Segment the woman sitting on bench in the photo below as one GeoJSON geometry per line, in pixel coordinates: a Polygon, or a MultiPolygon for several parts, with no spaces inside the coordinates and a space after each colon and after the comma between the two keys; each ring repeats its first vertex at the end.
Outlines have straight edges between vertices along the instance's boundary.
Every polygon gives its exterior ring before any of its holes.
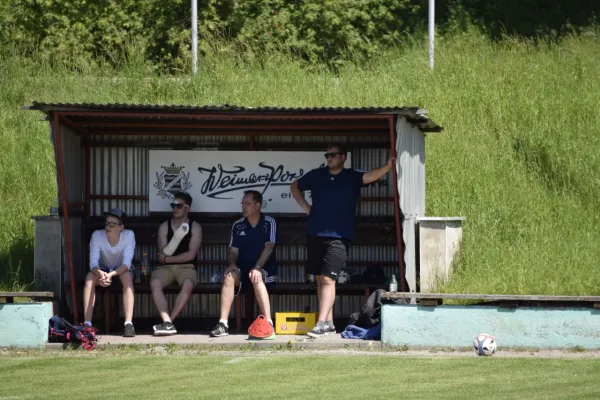
{"type": "Polygon", "coordinates": [[[83,299],[85,324],[90,326],[95,302],[95,289],[97,285],[107,287],[111,285],[114,277],[119,276],[123,289],[123,308],[125,316],[124,337],[135,337],[135,331],[132,321],[134,302],[133,279],[133,270],[132,261],[136,244],[134,232],[130,230],[124,229],[123,221],[124,213],[119,209],[115,208],[105,213],[105,229],[95,231],[92,235],[90,243],[90,271],[86,276],[83,299]]]}

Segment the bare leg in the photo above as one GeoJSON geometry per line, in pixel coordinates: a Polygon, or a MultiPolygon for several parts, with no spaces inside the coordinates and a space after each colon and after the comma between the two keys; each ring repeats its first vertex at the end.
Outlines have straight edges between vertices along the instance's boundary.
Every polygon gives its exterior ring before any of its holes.
{"type": "Polygon", "coordinates": [[[171,321],[173,321],[185,306],[190,298],[192,292],[195,285],[191,280],[185,279],[182,284],[181,289],[177,297],[172,311],[171,312],[171,321]]]}
{"type": "Polygon", "coordinates": [[[123,287],[123,308],[125,316],[125,321],[132,321],[134,304],[133,280],[133,276],[130,271],[126,271],[119,276],[123,287]]]}
{"type": "Polygon", "coordinates": [[[162,282],[158,279],[152,279],[150,283],[153,299],[161,317],[164,322],[170,321],[170,317],[168,311],[168,304],[166,298],[162,289],[162,282]]]}
{"type": "Polygon", "coordinates": [[[317,275],[315,278],[316,283],[317,287],[317,295],[318,303],[317,307],[320,311],[321,300],[322,284],[322,280],[323,276],[321,275],[317,275]]]}
{"type": "Polygon", "coordinates": [[[95,303],[95,287],[97,284],[97,276],[90,271],[86,276],[83,294],[84,312],[84,321],[91,321],[93,314],[93,310],[95,303]]]}
{"type": "Polygon", "coordinates": [[[253,283],[255,296],[262,313],[267,320],[271,320],[271,314],[269,297],[267,289],[265,283],[261,281],[261,282],[257,283],[253,283]]]}
{"type": "Polygon", "coordinates": [[[221,291],[221,303],[220,320],[228,320],[232,303],[233,303],[235,286],[236,283],[239,282],[239,274],[234,272],[224,276],[223,285],[221,291]]]}
{"type": "MultiPolygon", "coordinates": [[[[317,285],[317,289],[318,305],[320,311],[320,307],[321,301],[323,288],[324,284],[323,282],[325,278],[326,277],[322,275],[318,275],[316,278],[317,285]]],[[[332,308],[328,315],[326,320],[324,322],[328,321],[333,320],[333,308],[332,308]]],[[[335,296],[334,294],[334,298],[335,300],[335,296]]]]}
{"type": "Polygon", "coordinates": [[[335,288],[336,281],[326,276],[322,276],[320,301],[319,308],[319,321],[325,322],[329,320],[332,316],[332,311],[335,299],[336,286],[335,288]]]}

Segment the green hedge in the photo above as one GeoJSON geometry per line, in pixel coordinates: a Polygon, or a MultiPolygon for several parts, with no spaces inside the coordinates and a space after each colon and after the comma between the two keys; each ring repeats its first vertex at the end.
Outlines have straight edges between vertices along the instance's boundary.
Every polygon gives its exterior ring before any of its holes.
{"type": "MultiPolygon", "coordinates": [[[[200,0],[198,6],[201,55],[208,52],[215,43],[223,43],[223,38],[234,39],[233,43],[242,43],[248,53],[269,49],[289,52],[310,63],[325,63],[336,67],[348,60],[371,58],[379,54],[382,49],[402,43],[404,37],[424,32],[427,21],[428,0],[200,0]]],[[[191,6],[188,0],[4,0],[0,7],[0,50],[12,47],[41,54],[51,60],[58,54],[60,59],[69,54],[75,67],[91,59],[106,60],[115,65],[126,49],[136,49],[137,53],[160,68],[185,70],[189,68],[191,33],[191,6]]],[[[547,35],[556,37],[595,22],[600,9],[600,0],[436,0],[436,23],[440,32],[465,29],[473,23],[495,38],[504,33],[526,36],[547,35]]]]}

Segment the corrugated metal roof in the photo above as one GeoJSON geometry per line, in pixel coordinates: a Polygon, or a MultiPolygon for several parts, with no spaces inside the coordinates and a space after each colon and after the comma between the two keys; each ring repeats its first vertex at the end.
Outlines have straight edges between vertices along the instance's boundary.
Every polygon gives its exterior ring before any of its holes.
{"type": "Polygon", "coordinates": [[[207,113],[240,114],[249,114],[278,115],[283,116],[290,114],[307,116],[314,115],[358,115],[389,114],[402,116],[424,132],[440,132],[443,128],[435,123],[427,117],[427,111],[416,106],[404,107],[303,107],[294,108],[280,107],[251,107],[223,104],[225,105],[206,105],[202,106],[182,105],[134,104],[126,104],[116,103],[106,104],[84,103],[49,103],[33,101],[31,105],[22,108],[28,110],[38,110],[47,114],[56,111],[66,112],[71,111],[92,111],[100,113],[105,112],[130,112],[151,114],[156,112],[177,114],[182,113],[196,113],[200,114],[207,113]]]}

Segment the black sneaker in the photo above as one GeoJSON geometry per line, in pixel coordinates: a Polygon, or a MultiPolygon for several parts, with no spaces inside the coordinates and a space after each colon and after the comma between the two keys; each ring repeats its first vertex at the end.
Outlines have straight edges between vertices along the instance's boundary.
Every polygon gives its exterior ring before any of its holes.
{"type": "Polygon", "coordinates": [[[321,325],[317,324],[311,331],[306,334],[309,336],[315,338],[322,337],[326,335],[327,333],[326,334],[327,325],[321,325]]]}
{"type": "Polygon", "coordinates": [[[135,331],[134,327],[131,323],[127,323],[124,327],[124,332],[123,336],[126,337],[135,337],[135,331]]]}
{"type": "Polygon", "coordinates": [[[325,330],[325,334],[327,335],[331,334],[335,334],[336,333],[336,329],[335,326],[327,324],[324,329],[325,330]]]}
{"type": "Polygon", "coordinates": [[[212,337],[216,337],[227,336],[228,334],[228,327],[226,327],[223,323],[219,322],[210,332],[210,336],[212,337]]]}
{"type": "Polygon", "coordinates": [[[166,336],[173,335],[177,333],[177,331],[173,323],[171,322],[164,322],[164,323],[156,325],[153,326],[154,334],[156,336],[166,336]]]}

